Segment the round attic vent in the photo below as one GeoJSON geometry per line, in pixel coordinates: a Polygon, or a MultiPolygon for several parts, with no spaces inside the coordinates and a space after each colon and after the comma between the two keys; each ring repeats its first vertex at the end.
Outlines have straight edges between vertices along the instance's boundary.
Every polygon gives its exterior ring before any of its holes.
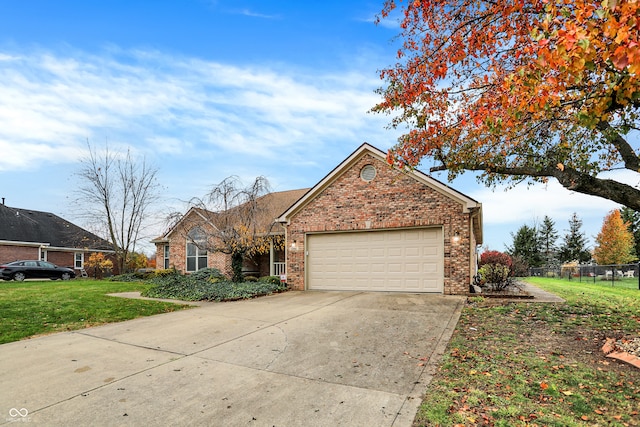
{"type": "Polygon", "coordinates": [[[376,168],[372,165],[370,164],[363,167],[360,175],[363,180],[368,182],[373,180],[375,178],[376,174],[376,168]]]}

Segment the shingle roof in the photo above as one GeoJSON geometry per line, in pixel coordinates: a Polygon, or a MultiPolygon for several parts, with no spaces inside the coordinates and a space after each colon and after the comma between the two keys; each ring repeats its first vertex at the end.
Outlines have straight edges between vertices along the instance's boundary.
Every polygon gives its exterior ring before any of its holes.
{"type": "MultiPolygon", "coordinates": [[[[270,193],[260,197],[256,201],[257,208],[259,212],[259,217],[256,225],[259,229],[266,230],[271,230],[272,233],[284,233],[280,227],[273,227],[275,220],[293,204],[306,194],[309,188],[299,189],[275,192],[270,193]]],[[[221,220],[220,216],[227,216],[231,222],[237,222],[241,214],[237,216],[237,211],[245,205],[232,208],[225,212],[215,212],[195,207],[191,209],[196,212],[202,217],[212,221],[213,224],[224,222],[224,219],[221,220]]],[[[175,226],[163,236],[151,241],[154,243],[165,241],[168,236],[175,230],[175,226]]]]}
{"type": "Polygon", "coordinates": [[[70,248],[85,248],[107,250],[111,249],[109,242],[51,213],[10,207],[0,204],[0,240],[23,242],[46,243],[53,247],[70,248]]]}

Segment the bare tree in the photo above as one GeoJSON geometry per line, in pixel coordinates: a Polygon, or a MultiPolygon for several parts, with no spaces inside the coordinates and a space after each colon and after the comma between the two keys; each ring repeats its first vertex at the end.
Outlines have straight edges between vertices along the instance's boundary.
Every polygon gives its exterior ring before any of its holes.
{"type": "MultiPolygon", "coordinates": [[[[274,222],[271,216],[270,201],[270,186],[267,179],[261,176],[256,178],[250,185],[245,186],[237,176],[231,176],[226,178],[218,184],[213,186],[210,192],[202,199],[192,199],[189,203],[190,207],[198,209],[198,217],[202,220],[201,224],[196,223],[190,224],[182,230],[187,241],[194,244],[200,249],[209,252],[220,252],[231,255],[231,263],[233,271],[233,281],[242,281],[242,267],[243,259],[268,251],[274,222]],[[201,226],[208,231],[201,230],[201,226]]],[[[173,213],[169,218],[171,223],[176,224],[184,218],[183,213],[173,213]]]]}
{"type": "Polygon", "coordinates": [[[91,223],[93,228],[99,228],[110,242],[116,255],[118,268],[121,273],[126,271],[130,255],[135,252],[137,242],[144,227],[145,216],[154,202],[158,201],[160,185],[157,180],[158,169],[148,165],[144,158],[137,162],[132,156],[130,150],[124,153],[110,151],[108,145],[100,152],[87,141],[89,155],[81,161],[81,169],[76,174],[81,180],[78,190],[78,204],[82,216],[91,223]]]}

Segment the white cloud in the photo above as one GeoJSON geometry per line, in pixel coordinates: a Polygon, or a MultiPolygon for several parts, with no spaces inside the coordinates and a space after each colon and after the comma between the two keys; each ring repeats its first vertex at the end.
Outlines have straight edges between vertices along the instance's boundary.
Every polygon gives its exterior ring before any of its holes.
{"type": "Polygon", "coordinates": [[[61,149],[72,152],[67,161],[76,161],[72,148],[84,145],[87,138],[100,141],[106,139],[125,144],[145,145],[151,150],[177,154],[182,150],[207,145],[233,152],[268,156],[277,148],[288,147],[305,142],[323,144],[336,138],[354,138],[358,141],[367,137],[373,124],[382,129],[387,118],[364,114],[378,100],[373,91],[379,83],[374,74],[347,73],[339,75],[312,71],[233,66],[191,58],[175,57],[148,51],[119,51],[114,48],[100,57],[80,52],[24,52],[18,57],[9,52],[0,53],[0,77],[4,82],[0,89],[0,119],[3,123],[0,133],[0,147],[20,145],[20,150],[8,149],[0,159],[0,170],[11,170],[48,159],[47,150],[22,149],[26,147],[50,147],[51,160],[61,160],[54,154],[61,149]]]}
{"type": "Polygon", "coordinates": [[[541,220],[546,214],[553,218],[560,217],[568,218],[574,211],[583,217],[595,214],[599,215],[603,211],[614,209],[620,206],[611,201],[579,193],[569,191],[556,182],[550,182],[546,185],[538,184],[528,187],[522,184],[512,189],[506,190],[502,188],[492,191],[487,188],[469,195],[475,199],[481,201],[488,201],[483,204],[484,220],[486,225],[499,224],[528,223],[537,218],[541,220]]]}
{"type": "MultiPolygon", "coordinates": [[[[520,184],[514,188],[499,187],[494,190],[478,185],[477,190],[466,193],[483,204],[483,214],[485,245],[492,249],[501,250],[512,242],[511,233],[515,233],[519,227],[525,224],[529,225],[540,224],[546,215],[555,222],[555,226],[561,238],[556,243],[560,243],[568,228],[568,222],[572,214],[576,213],[583,223],[582,231],[593,247],[594,238],[600,230],[605,215],[614,209],[620,209],[620,205],[610,200],[570,191],[561,186],[557,181],[552,179],[546,184],[536,184],[529,187],[525,184],[520,184]]],[[[637,187],[640,176],[634,172],[621,170],[603,174],[602,177],[613,179],[637,187]]]]}
{"type": "MultiPolygon", "coordinates": [[[[545,215],[555,218],[568,218],[573,212],[577,212],[580,217],[601,217],[609,211],[620,207],[619,204],[607,199],[567,190],[553,179],[546,184],[536,184],[529,186],[525,184],[520,184],[514,188],[505,191],[505,187],[500,187],[493,191],[485,187],[468,195],[479,201],[487,200],[483,207],[484,215],[486,224],[501,224],[522,223],[536,218],[541,220],[545,215]]],[[[618,171],[605,174],[602,176],[637,186],[640,175],[629,171],[618,171]]]]}

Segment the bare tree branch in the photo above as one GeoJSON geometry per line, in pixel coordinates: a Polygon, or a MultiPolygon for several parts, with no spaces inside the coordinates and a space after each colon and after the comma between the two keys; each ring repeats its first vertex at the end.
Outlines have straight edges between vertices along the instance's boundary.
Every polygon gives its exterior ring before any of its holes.
{"type": "Polygon", "coordinates": [[[125,154],[110,151],[107,144],[101,152],[87,141],[89,155],[81,161],[82,167],[75,175],[81,179],[78,188],[78,204],[82,217],[92,222],[93,228],[99,228],[112,245],[117,257],[118,268],[121,273],[126,271],[130,256],[135,250],[147,214],[152,205],[158,200],[160,187],[157,181],[157,169],[148,165],[145,159],[137,162],[131,155],[130,150],[125,154]]]}

